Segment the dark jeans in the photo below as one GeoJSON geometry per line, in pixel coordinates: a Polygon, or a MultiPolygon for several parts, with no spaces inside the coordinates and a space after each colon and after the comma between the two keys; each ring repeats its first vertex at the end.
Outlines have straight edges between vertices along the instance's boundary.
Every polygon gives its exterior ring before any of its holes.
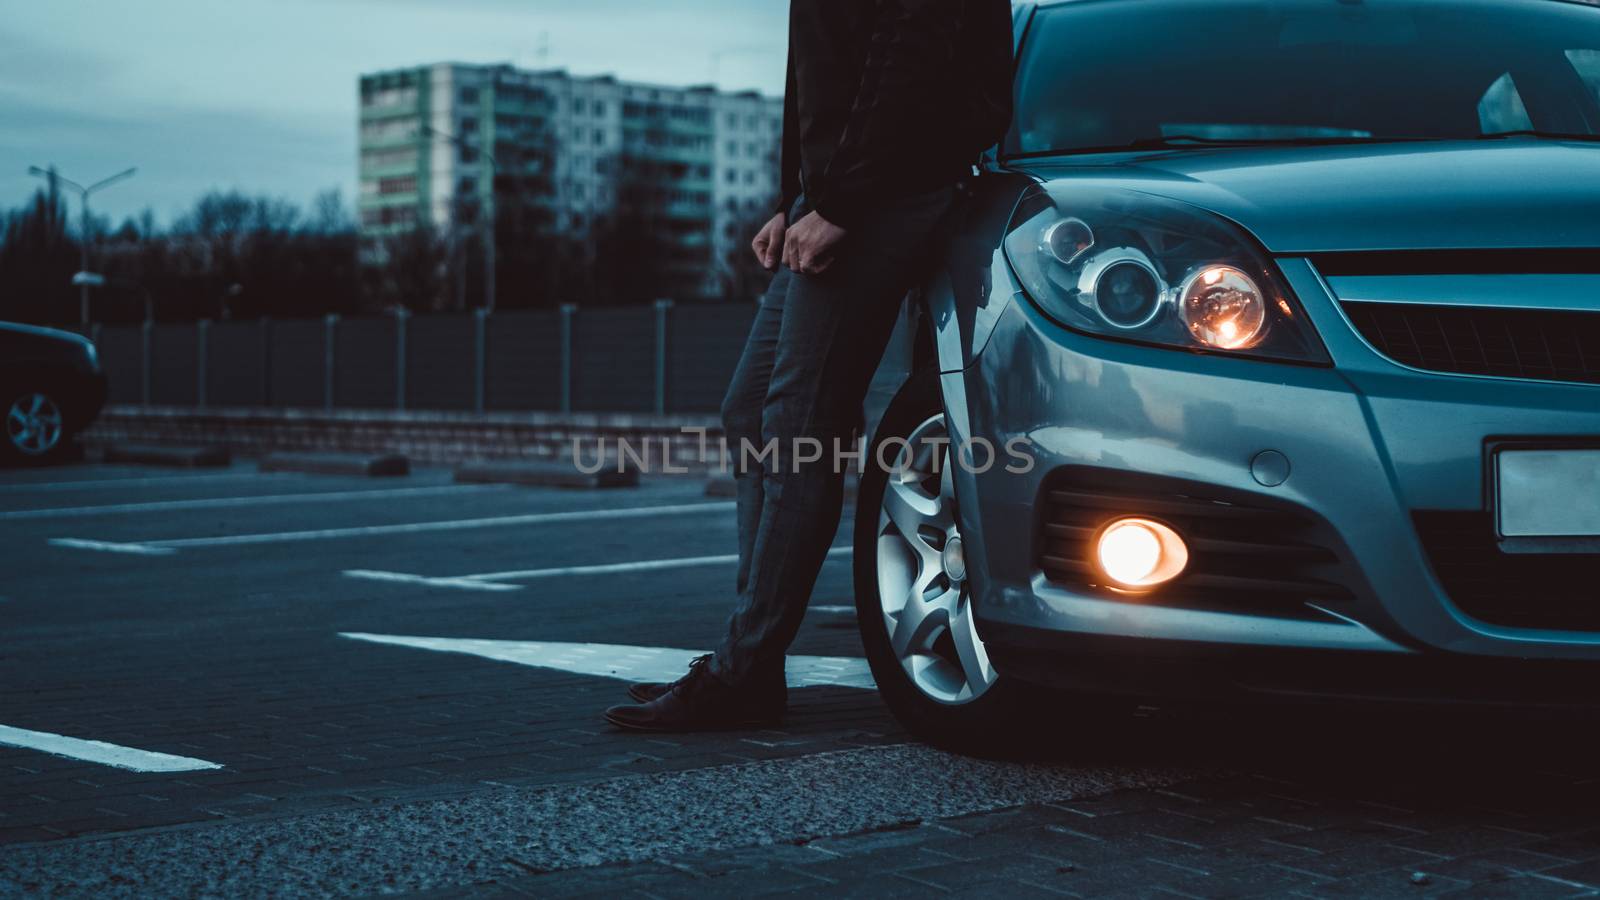
{"type": "MultiPolygon", "coordinates": [[[[818,574],[839,526],[845,466],[858,464],[852,459],[836,465],[835,446],[851,451],[863,401],[892,332],[903,298],[941,254],[945,222],[957,197],[954,186],[908,198],[881,209],[846,235],[830,268],[820,276],[801,275],[781,267],[764,297],[723,405],[722,419],[736,469],[739,545],[736,606],[712,663],[712,672],[729,684],[745,683],[753,673],[781,669],[785,653],[797,632],[818,574]],[[822,460],[804,463],[801,458],[817,454],[807,438],[820,443],[822,460]],[[774,440],[777,454],[756,458],[774,440]]],[[[791,225],[807,212],[803,197],[789,217],[791,225]]]]}

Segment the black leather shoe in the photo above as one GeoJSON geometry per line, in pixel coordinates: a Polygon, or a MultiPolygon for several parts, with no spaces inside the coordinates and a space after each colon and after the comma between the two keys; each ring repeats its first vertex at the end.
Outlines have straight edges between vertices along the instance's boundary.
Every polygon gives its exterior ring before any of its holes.
{"type": "Polygon", "coordinates": [[[606,710],[604,716],[611,724],[627,730],[657,732],[685,732],[769,726],[780,721],[786,706],[786,690],[776,695],[770,688],[738,687],[727,685],[711,674],[708,664],[709,656],[695,659],[685,676],[672,684],[654,700],[635,706],[617,706],[606,710]]]}
{"type": "MultiPolygon", "coordinates": [[[[630,684],[627,689],[627,693],[630,698],[641,704],[648,703],[658,699],[672,688],[673,682],[644,682],[630,684]]],[[[770,699],[780,707],[786,705],[786,682],[782,669],[768,675],[756,677],[760,689],[773,695],[770,699]]],[[[691,669],[710,660],[711,654],[704,654],[691,661],[691,669]]]]}

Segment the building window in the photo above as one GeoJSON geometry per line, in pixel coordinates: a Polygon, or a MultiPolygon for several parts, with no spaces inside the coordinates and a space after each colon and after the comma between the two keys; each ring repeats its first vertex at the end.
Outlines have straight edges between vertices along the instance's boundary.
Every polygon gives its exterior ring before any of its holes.
{"type": "Polygon", "coordinates": [[[738,144],[733,141],[728,141],[725,148],[727,157],[738,157],[738,144]]]}
{"type": "Polygon", "coordinates": [[[360,133],[363,140],[372,141],[382,141],[413,137],[420,125],[420,120],[412,115],[406,117],[367,122],[362,124],[360,133]]]}
{"type": "Polygon", "coordinates": [[[364,151],[361,155],[361,162],[364,167],[380,168],[401,167],[415,167],[418,162],[418,155],[416,149],[405,148],[401,149],[375,150],[364,151]]]}
{"type": "Polygon", "coordinates": [[[393,206],[362,210],[362,223],[369,226],[412,225],[417,221],[416,210],[414,206],[393,206]]]}
{"type": "Polygon", "coordinates": [[[464,136],[477,131],[479,127],[478,119],[472,117],[468,117],[461,120],[459,128],[460,133],[464,136]]]}
{"type": "Polygon", "coordinates": [[[417,178],[413,175],[404,177],[386,178],[378,180],[378,193],[382,195],[405,194],[414,194],[417,189],[417,178]]]}
{"type": "Polygon", "coordinates": [[[460,102],[465,105],[476,105],[479,101],[479,91],[475,88],[463,88],[460,92],[460,102]]]}
{"type": "Polygon", "coordinates": [[[460,161],[464,164],[473,164],[477,162],[478,152],[475,148],[469,146],[461,145],[459,149],[460,153],[460,161]]]}
{"type": "Polygon", "coordinates": [[[584,115],[587,111],[587,104],[585,100],[581,98],[576,98],[573,103],[573,112],[578,115],[584,115]]]}

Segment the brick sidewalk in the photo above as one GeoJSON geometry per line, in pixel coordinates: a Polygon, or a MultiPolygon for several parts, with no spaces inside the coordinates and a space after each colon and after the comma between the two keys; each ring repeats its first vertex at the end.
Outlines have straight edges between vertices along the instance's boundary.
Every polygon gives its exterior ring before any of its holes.
{"type": "Polygon", "coordinates": [[[1591,815],[1573,812],[1595,793],[1592,783],[1554,780],[1509,808],[1462,810],[1460,801],[1421,792],[1399,804],[1328,786],[1240,775],[1161,790],[1128,791],[1079,802],[1030,806],[858,835],[657,860],[649,863],[570,870],[478,886],[481,896],[736,896],[821,894],[832,897],[966,896],[1191,897],[1297,896],[1318,897],[1559,897],[1600,895],[1600,834],[1591,815]]]}

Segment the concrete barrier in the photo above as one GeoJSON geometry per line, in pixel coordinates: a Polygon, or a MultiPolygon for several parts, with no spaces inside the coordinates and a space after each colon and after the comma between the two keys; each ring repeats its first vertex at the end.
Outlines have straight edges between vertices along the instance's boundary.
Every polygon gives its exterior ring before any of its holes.
{"type": "Polygon", "coordinates": [[[261,472],[280,471],[333,475],[360,476],[404,476],[410,474],[409,458],[398,454],[302,453],[273,453],[262,457],[259,466],[261,472]]]}
{"type": "Polygon", "coordinates": [[[128,463],[180,467],[225,467],[231,463],[230,453],[226,448],[214,446],[195,446],[115,443],[103,447],[102,458],[106,463],[128,463]]]}
{"type": "Polygon", "coordinates": [[[620,470],[612,462],[593,473],[584,472],[570,461],[533,461],[529,462],[482,462],[465,464],[455,469],[454,480],[459,483],[501,483],[523,485],[582,489],[636,487],[640,482],[640,472],[631,465],[620,470]]]}

